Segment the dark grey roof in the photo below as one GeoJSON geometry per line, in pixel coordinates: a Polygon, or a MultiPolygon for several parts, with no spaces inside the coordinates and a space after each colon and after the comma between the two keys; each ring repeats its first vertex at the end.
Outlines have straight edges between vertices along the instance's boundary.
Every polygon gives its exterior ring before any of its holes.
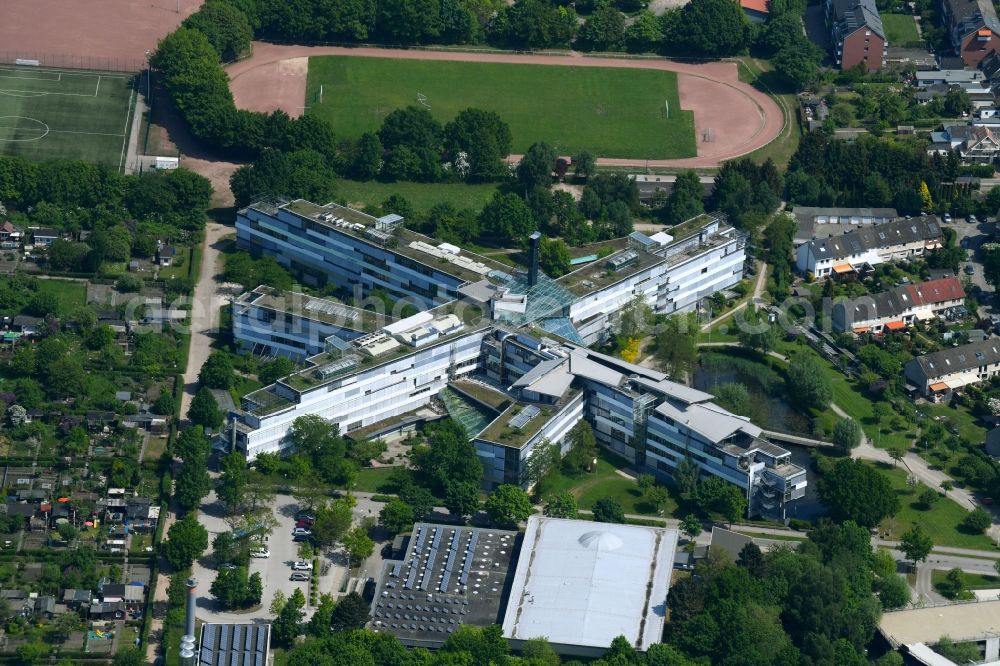
{"type": "Polygon", "coordinates": [[[982,27],[988,28],[1000,35],[1000,23],[991,0],[946,0],[947,11],[951,27],[956,34],[962,37],[982,27]]]}
{"type": "Polygon", "coordinates": [[[898,220],[883,224],[862,227],[838,236],[810,241],[813,253],[817,260],[846,258],[854,254],[860,254],[872,249],[897,245],[938,238],[943,234],[938,223],[933,217],[921,217],[919,218],[898,220]]]}
{"type": "Polygon", "coordinates": [[[32,231],[35,238],[42,237],[47,237],[58,238],[60,233],[57,230],[49,228],[39,228],[32,231]]]}
{"type": "Polygon", "coordinates": [[[202,626],[201,638],[198,659],[203,666],[266,666],[270,644],[270,624],[217,624],[207,623],[202,626]]]}
{"type": "Polygon", "coordinates": [[[20,314],[13,317],[12,322],[13,325],[18,327],[29,326],[36,326],[44,321],[40,318],[28,315],[22,315],[20,314]]]}
{"type": "Polygon", "coordinates": [[[919,356],[907,362],[907,366],[917,366],[925,376],[929,379],[967,370],[990,364],[1000,363],[1000,340],[994,339],[989,339],[984,341],[971,343],[919,356]]]}
{"type": "Polygon", "coordinates": [[[832,0],[830,4],[833,22],[838,35],[842,39],[862,28],[868,29],[885,39],[885,32],[875,0],[832,0]]]}

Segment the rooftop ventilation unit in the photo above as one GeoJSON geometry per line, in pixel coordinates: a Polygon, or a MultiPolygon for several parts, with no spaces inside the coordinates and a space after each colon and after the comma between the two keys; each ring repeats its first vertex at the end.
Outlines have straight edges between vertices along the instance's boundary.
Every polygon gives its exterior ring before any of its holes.
{"type": "Polygon", "coordinates": [[[524,408],[516,415],[510,419],[509,424],[511,428],[522,428],[528,424],[532,419],[540,413],[540,409],[532,404],[524,408]]]}
{"type": "Polygon", "coordinates": [[[617,272],[633,264],[638,263],[639,259],[639,255],[634,251],[630,250],[614,256],[609,259],[606,264],[607,268],[613,271],[617,272]]]}

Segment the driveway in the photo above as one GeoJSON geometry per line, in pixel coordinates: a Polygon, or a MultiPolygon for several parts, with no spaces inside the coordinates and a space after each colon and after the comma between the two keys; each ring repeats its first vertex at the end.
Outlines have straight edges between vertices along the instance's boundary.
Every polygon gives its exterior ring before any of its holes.
{"type": "MultiPolygon", "coordinates": [[[[982,266],[978,257],[978,250],[980,245],[993,239],[997,231],[995,222],[987,222],[981,221],[977,224],[971,224],[960,218],[956,218],[952,224],[943,224],[943,228],[950,228],[956,232],[956,242],[967,249],[970,260],[961,263],[960,275],[963,279],[967,278],[975,285],[979,287],[992,296],[994,288],[986,282],[982,266]],[[967,264],[972,266],[975,272],[971,275],[967,275],[964,270],[967,264]]],[[[980,316],[987,316],[998,312],[991,298],[989,303],[983,305],[980,309],[980,316]]]]}

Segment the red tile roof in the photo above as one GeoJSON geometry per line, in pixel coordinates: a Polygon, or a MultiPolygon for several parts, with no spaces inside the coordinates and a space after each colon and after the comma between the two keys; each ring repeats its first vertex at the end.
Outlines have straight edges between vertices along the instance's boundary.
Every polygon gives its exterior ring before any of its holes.
{"type": "Polygon", "coordinates": [[[740,0],[741,6],[746,10],[750,10],[766,14],[768,11],[768,0],[740,0]]]}
{"type": "Polygon", "coordinates": [[[917,284],[912,284],[908,286],[907,290],[914,305],[934,304],[954,300],[961,300],[965,298],[965,293],[960,281],[956,276],[927,281],[917,284]]]}

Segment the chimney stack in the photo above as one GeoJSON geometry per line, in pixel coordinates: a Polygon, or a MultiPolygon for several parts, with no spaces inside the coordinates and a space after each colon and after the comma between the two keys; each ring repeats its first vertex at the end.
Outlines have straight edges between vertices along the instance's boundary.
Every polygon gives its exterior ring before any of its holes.
{"type": "Polygon", "coordinates": [[[195,631],[195,617],[197,580],[194,578],[190,578],[185,582],[188,590],[187,597],[185,624],[185,635],[182,636],[180,644],[180,662],[181,666],[195,666],[196,662],[195,631]]]}
{"type": "Polygon", "coordinates": [[[541,235],[539,231],[535,231],[529,238],[530,242],[529,269],[528,278],[529,287],[535,286],[538,281],[538,277],[540,254],[540,241],[541,235]]]}

